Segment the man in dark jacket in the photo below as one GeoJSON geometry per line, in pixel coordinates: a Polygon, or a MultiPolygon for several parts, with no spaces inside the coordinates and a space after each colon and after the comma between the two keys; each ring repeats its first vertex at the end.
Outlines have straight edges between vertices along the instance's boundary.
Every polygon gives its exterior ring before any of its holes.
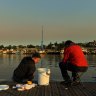
{"type": "Polygon", "coordinates": [[[40,54],[36,52],[37,53],[33,53],[31,58],[31,56],[29,57],[25,57],[23,58],[18,66],[14,71],[13,76],[13,80],[19,83],[26,83],[28,81],[32,81],[32,80],[34,77],[34,73],[36,69],[35,64],[39,62],[41,57],[40,58],[40,54]]]}
{"type": "Polygon", "coordinates": [[[59,67],[60,67],[63,78],[65,81],[61,83],[70,83],[73,81],[76,81],[78,78],[77,79],[78,75],[77,73],[80,72],[85,72],[87,70],[88,66],[87,60],[86,59],[83,53],[81,48],[79,47],[81,46],[79,46],[70,40],[68,40],[65,42],[64,57],[62,61],[62,62],[59,63],[59,67]],[[73,80],[71,81],[71,80],[68,74],[67,70],[71,71],[72,73],[73,80]]]}

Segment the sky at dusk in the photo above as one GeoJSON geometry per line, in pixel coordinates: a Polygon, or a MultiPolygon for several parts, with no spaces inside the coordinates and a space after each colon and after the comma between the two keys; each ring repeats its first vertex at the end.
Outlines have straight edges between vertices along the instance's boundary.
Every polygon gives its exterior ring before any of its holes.
{"type": "Polygon", "coordinates": [[[43,25],[43,29],[44,43],[45,45],[50,43],[51,42],[53,43],[57,41],[58,43],[64,41],[68,40],[72,40],[75,42],[89,42],[95,40],[96,40],[96,0],[0,0],[0,45],[29,45],[27,44],[40,45],[41,43],[41,37],[42,27],[43,25]]]}

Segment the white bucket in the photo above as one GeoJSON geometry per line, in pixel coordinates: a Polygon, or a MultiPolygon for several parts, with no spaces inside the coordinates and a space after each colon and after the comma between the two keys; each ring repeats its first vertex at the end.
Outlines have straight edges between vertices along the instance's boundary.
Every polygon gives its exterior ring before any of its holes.
{"type": "Polygon", "coordinates": [[[44,68],[38,68],[38,84],[41,85],[49,85],[50,72],[50,69],[44,68]]]}

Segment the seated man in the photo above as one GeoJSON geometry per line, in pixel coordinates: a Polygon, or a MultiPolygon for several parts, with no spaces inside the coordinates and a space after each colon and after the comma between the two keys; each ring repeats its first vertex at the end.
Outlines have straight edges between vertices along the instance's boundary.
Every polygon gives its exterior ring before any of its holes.
{"type": "Polygon", "coordinates": [[[38,53],[33,53],[31,58],[31,56],[29,57],[25,57],[23,58],[18,66],[14,71],[13,76],[13,80],[19,83],[26,83],[28,81],[32,81],[32,80],[34,77],[34,73],[36,69],[35,64],[39,62],[41,57],[40,58],[40,54],[38,53]]]}
{"type": "Polygon", "coordinates": [[[59,63],[59,67],[60,67],[63,78],[65,81],[61,83],[66,83],[64,84],[71,83],[72,82],[69,75],[68,74],[67,70],[68,72],[68,70],[72,72],[73,81],[75,81],[76,82],[78,78],[78,74],[76,73],[81,72],[85,72],[87,70],[88,66],[87,60],[86,59],[83,53],[81,48],[79,48],[81,47],[75,44],[75,43],[70,40],[69,40],[65,42],[64,57],[62,61],[62,62],[59,63]]]}

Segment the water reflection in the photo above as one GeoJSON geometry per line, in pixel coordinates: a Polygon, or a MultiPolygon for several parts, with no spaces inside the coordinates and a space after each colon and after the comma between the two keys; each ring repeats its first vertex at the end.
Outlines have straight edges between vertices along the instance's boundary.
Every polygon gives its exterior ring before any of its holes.
{"type": "Polygon", "coordinates": [[[89,67],[96,67],[96,55],[86,55],[86,57],[88,61],[89,67]]]}
{"type": "Polygon", "coordinates": [[[39,63],[41,63],[41,67],[58,67],[58,64],[61,60],[61,56],[59,55],[46,55],[41,58],[41,62],[39,63]]]}
{"type": "MultiPolygon", "coordinates": [[[[13,55],[4,54],[2,55],[0,55],[0,79],[5,79],[10,80],[12,76],[13,71],[18,65],[22,59],[22,58],[26,56],[27,55],[19,55],[11,54],[13,55]]],[[[58,66],[59,62],[62,60],[63,56],[64,55],[51,55],[41,54],[41,60],[38,65],[37,63],[36,65],[37,69],[39,67],[46,67],[51,69],[51,78],[49,79],[54,80],[62,80],[62,78],[59,67],[58,66]]],[[[96,79],[92,77],[96,77],[96,55],[85,55],[88,61],[89,65],[88,71],[85,73],[83,80],[85,81],[89,81],[96,82],[96,79]]],[[[37,79],[37,78],[38,77],[34,78],[37,79]]]]}
{"type": "MultiPolygon", "coordinates": [[[[43,67],[47,66],[48,67],[58,67],[58,63],[62,60],[63,56],[62,54],[60,55],[51,55],[41,54],[41,60],[39,64],[41,64],[39,66],[43,67]]],[[[2,55],[1,53],[0,58],[0,65],[4,64],[3,65],[9,64],[7,65],[12,66],[14,66],[15,63],[19,63],[24,56],[27,56],[25,55],[17,55],[13,54],[9,55],[8,54],[4,54],[2,55]]],[[[96,55],[85,55],[85,56],[87,59],[90,67],[93,67],[91,66],[96,67],[96,55]]]]}
{"type": "Polygon", "coordinates": [[[41,54],[41,60],[39,64],[40,66],[38,67],[42,67],[40,68],[44,67],[45,63],[46,65],[45,58],[46,55],[45,54],[41,54]]]}

